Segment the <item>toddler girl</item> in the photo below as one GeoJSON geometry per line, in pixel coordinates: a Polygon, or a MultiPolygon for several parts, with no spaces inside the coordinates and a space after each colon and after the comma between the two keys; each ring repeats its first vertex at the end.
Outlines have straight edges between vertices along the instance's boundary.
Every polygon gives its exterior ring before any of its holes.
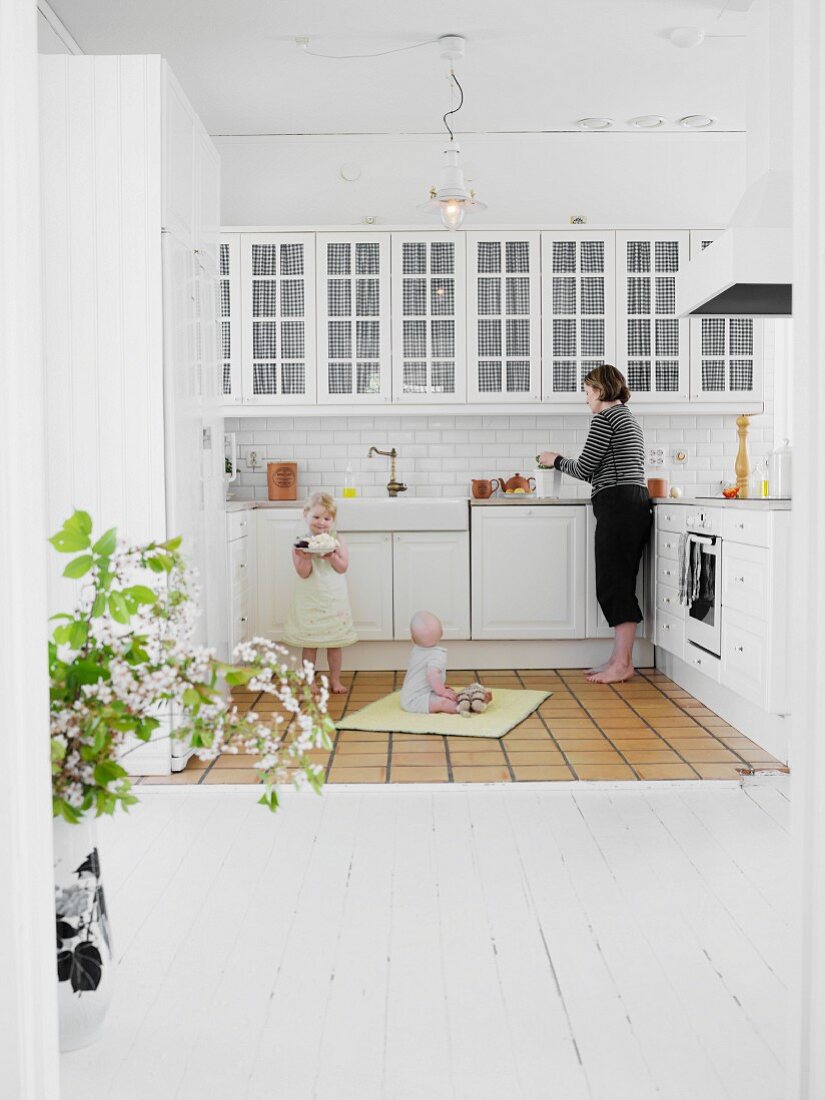
{"type": "Polygon", "coordinates": [[[328,493],[318,492],[310,494],[303,511],[309,534],[298,541],[304,542],[315,536],[328,535],[337,539],[338,547],[326,554],[312,554],[296,545],[292,551],[293,563],[299,579],[294,589],[282,639],[289,645],[302,647],[302,659],[315,665],[318,648],[326,648],[332,693],[345,693],[347,689],[341,681],[342,646],[353,644],[357,639],[349,604],[345,574],[348,567],[348,551],[344,540],[332,530],[337,511],[336,503],[328,493]]]}

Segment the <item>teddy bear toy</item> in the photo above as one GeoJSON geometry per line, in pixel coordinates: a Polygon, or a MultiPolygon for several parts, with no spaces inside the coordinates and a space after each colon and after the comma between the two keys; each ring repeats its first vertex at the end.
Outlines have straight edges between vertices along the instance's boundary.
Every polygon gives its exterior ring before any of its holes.
{"type": "Polygon", "coordinates": [[[492,692],[477,682],[471,684],[457,692],[457,713],[463,716],[468,717],[476,713],[484,713],[492,699],[492,692]]]}

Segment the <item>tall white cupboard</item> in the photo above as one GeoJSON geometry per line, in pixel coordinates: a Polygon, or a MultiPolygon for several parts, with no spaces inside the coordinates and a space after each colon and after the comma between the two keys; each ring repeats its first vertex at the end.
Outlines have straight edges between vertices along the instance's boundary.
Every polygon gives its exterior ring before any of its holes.
{"type": "MultiPolygon", "coordinates": [[[[220,161],[213,144],[166,63],[158,56],[99,57],[45,56],[41,58],[40,110],[43,225],[43,294],[49,525],[54,530],[75,507],[89,511],[99,532],[114,525],[132,541],[183,535],[185,552],[201,574],[203,611],[199,638],[226,653],[228,629],[221,395],[222,366],[219,362],[219,285],[220,161]]],[[[139,750],[148,771],[180,766],[165,741],[139,750]]],[[[74,596],[57,563],[50,577],[50,610],[64,609],[74,596]]]]}

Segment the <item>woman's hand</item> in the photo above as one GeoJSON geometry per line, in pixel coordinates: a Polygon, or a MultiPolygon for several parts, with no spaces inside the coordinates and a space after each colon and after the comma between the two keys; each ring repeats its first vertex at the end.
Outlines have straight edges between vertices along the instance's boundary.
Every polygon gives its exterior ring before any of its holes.
{"type": "Polygon", "coordinates": [[[556,458],[560,456],[558,452],[552,451],[545,451],[538,456],[540,465],[546,467],[554,467],[556,458]]]}

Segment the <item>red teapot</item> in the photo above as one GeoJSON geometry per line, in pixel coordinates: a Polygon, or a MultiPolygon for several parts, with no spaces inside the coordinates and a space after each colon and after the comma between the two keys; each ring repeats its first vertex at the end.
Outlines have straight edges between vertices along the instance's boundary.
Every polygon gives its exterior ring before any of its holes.
{"type": "Polygon", "coordinates": [[[533,477],[526,478],[517,473],[508,480],[503,478],[499,478],[500,488],[506,494],[520,493],[528,494],[532,492],[535,488],[536,483],[533,477]]]}

